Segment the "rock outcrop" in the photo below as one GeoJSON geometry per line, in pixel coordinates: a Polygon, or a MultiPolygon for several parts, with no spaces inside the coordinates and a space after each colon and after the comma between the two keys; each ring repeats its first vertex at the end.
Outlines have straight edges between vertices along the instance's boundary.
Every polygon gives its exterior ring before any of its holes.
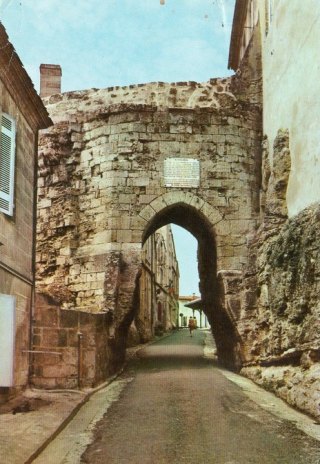
{"type": "Polygon", "coordinates": [[[247,351],[247,357],[241,372],[266,388],[273,391],[291,404],[320,418],[320,304],[319,300],[320,280],[320,231],[319,227],[320,211],[320,204],[310,206],[291,219],[287,219],[286,196],[286,189],[290,171],[289,133],[280,130],[274,144],[272,169],[267,162],[263,164],[262,184],[266,200],[263,213],[263,221],[251,244],[251,265],[247,268],[244,280],[242,304],[243,318],[240,324],[247,351]]]}

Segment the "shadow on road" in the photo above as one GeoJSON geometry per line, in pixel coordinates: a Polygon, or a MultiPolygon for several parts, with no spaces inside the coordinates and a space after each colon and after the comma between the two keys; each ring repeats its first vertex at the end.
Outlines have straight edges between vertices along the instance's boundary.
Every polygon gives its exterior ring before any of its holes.
{"type": "Polygon", "coordinates": [[[196,330],[191,338],[188,329],[183,329],[174,333],[170,336],[162,339],[137,352],[137,359],[133,360],[133,367],[140,371],[168,370],[189,368],[196,369],[200,369],[214,364],[213,360],[206,359],[203,355],[203,350],[205,337],[205,333],[200,330],[196,330]]]}

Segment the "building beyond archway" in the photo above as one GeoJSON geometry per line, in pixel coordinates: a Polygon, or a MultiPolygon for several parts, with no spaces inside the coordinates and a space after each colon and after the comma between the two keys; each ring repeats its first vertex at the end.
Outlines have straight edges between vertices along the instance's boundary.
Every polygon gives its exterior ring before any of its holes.
{"type": "Polygon", "coordinates": [[[177,325],[179,290],[179,265],[176,255],[173,235],[170,224],[160,228],[145,241],[142,247],[141,264],[141,274],[137,284],[139,287],[139,301],[134,306],[132,315],[133,319],[130,327],[127,341],[127,345],[130,346],[149,341],[156,335],[161,335],[165,332],[175,329],[177,325]]]}

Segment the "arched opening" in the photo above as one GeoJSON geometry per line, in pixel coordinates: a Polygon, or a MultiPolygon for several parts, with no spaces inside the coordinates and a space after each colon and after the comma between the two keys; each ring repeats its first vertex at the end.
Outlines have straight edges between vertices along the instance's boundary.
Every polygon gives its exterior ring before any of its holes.
{"type": "MultiPolygon", "coordinates": [[[[219,361],[224,365],[235,370],[239,365],[237,350],[239,340],[235,326],[224,308],[224,298],[222,286],[218,284],[217,275],[217,250],[214,226],[199,209],[183,202],[179,202],[172,205],[167,206],[154,214],[144,230],[142,244],[149,243],[148,238],[154,236],[156,241],[156,246],[161,247],[161,239],[156,237],[157,231],[168,224],[175,224],[187,230],[196,238],[198,245],[198,261],[199,287],[202,303],[202,308],[209,321],[216,342],[219,361]]],[[[146,318],[150,318],[150,326],[155,323],[159,330],[165,330],[172,322],[172,311],[167,312],[163,311],[163,305],[169,303],[163,299],[163,292],[160,286],[152,291],[152,273],[145,278],[150,279],[150,292],[155,291],[155,295],[142,294],[141,298],[149,298],[149,301],[154,301],[156,306],[147,314],[140,315],[135,321],[142,334],[142,340],[147,339],[150,334],[144,333],[140,328],[148,326],[146,318]],[[164,313],[169,314],[169,320],[164,321],[164,313]]],[[[152,248],[142,253],[152,253],[152,248]]],[[[172,281],[172,291],[176,291],[174,286],[172,281]]],[[[177,321],[179,313],[175,316],[177,321]]]]}

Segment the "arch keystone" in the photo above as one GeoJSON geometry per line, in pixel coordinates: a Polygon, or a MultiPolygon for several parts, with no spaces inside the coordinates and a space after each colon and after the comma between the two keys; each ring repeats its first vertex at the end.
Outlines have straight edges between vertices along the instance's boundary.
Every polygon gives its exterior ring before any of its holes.
{"type": "Polygon", "coordinates": [[[169,206],[179,203],[186,203],[186,193],[188,192],[175,191],[171,191],[173,192],[168,192],[163,195],[162,196],[163,199],[165,203],[169,206]]]}

